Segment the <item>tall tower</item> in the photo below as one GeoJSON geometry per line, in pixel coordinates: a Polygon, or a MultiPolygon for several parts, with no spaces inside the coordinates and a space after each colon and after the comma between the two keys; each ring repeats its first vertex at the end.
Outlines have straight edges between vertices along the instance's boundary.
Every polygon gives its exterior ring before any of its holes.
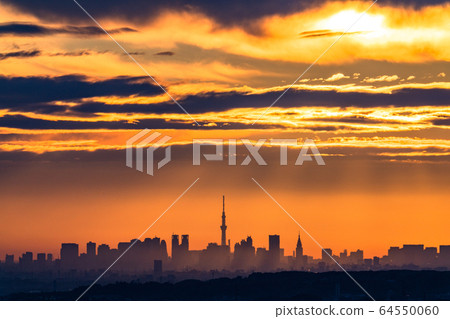
{"type": "Polygon", "coordinates": [[[226,246],[226,231],[227,227],[226,224],[225,207],[225,198],[223,195],[223,205],[222,220],[222,224],[220,228],[221,228],[222,233],[221,240],[221,244],[222,246],[226,246]]]}
{"type": "Polygon", "coordinates": [[[298,258],[302,256],[303,256],[303,250],[302,243],[300,238],[300,234],[299,232],[298,239],[296,247],[296,257],[298,258]]]}

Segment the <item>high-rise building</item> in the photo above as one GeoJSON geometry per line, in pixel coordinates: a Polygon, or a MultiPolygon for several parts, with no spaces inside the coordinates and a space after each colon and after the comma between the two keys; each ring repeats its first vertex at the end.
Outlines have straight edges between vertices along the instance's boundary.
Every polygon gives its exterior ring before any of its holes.
{"type": "Polygon", "coordinates": [[[37,256],[37,258],[35,262],[36,265],[38,270],[41,271],[45,268],[46,262],[46,254],[44,253],[38,253],[37,256]]]}
{"type": "Polygon", "coordinates": [[[253,245],[253,240],[249,235],[246,240],[241,240],[241,242],[235,244],[234,248],[233,263],[233,267],[237,269],[242,269],[246,270],[252,268],[255,263],[255,248],[253,245]]]}
{"type": "Polygon", "coordinates": [[[296,247],[295,254],[295,264],[297,267],[302,268],[307,265],[307,255],[306,257],[303,253],[303,248],[300,236],[300,233],[299,233],[296,247]]]}
{"type": "Polygon", "coordinates": [[[424,245],[420,244],[421,245],[403,245],[402,252],[404,259],[404,264],[407,265],[415,265],[417,266],[423,264],[423,259],[424,245]]]}
{"type": "Polygon", "coordinates": [[[172,261],[172,265],[175,267],[173,268],[178,268],[180,262],[180,258],[181,246],[179,240],[179,235],[173,234],[172,237],[172,251],[171,255],[172,261]]]}
{"type": "MultiPolygon", "coordinates": [[[[175,242],[173,245],[173,256],[172,256],[174,263],[175,268],[180,267],[184,269],[185,267],[189,267],[190,263],[189,242],[189,235],[185,234],[181,236],[181,243],[177,247],[175,242]]],[[[178,238],[177,237],[176,242],[178,242],[178,238]]]]}
{"type": "Polygon", "coordinates": [[[110,252],[110,246],[106,244],[102,244],[98,246],[98,256],[103,257],[107,256],[110,252]]]}
{"type": "Polygon", "coordinates": [[[349,259],[350,263],[353,264],[362,264],[364,261],[364,253],[362,250],[358,249],[358,250],[354,252],[350,252],[349,259]]]}
{"type": "Polygon", "coordinates": [[[44,263],[46,259],[46,254],[44,253],[38,253],[37,256],[37,262],[42,263],[44,263]]]}
{"type": "Polygon", "coordinates": [[[164,259],[162,260],[167,260],[168,256],[166,241],[165,240],[161,240],[160,245],[161,253],[161,257],[164,259]]]}
{"type": "Polygon", "coordinates": [[[171,255],[173,260],[177,256],[180,244],[179,243],[179,235],[177,235],[173,234],[172,237],[172,253],[171,255]]]}
{"type": "Polygon", "coordinates": [[[332,257],[332,249],[328,248],[324,248],[323,250],[322,248],[322,261],[326,263],[331,264],[333,261],[331,255],[332,257]]]}
{"type": "Polygon", "coordinates": [[[130,242],[119,242],[118,245],[118,250],[120,253],[124,253],[130,246],[132,241],[130,242]]]}
{"type": "Polygon", "coordinates": [[[86,245],[86,252],[88,257],[92,257],[96,256],[96,243],[89,241],[86,245]]]}
{"type": "Polygon", "coordinates": [[[61,246],[60,254],[61,258],[61,262],[66,265],[74,265],[76,262],[79,255],[79,248],[78,244],[72,243],[62,243],[61,246]]]}
{"type": "Polygon", "coordinates": [[[269,269],[274,269],[278,268],[280,260],[281,255],[280,244],[280,236],[278,235],[269,235],[269,246],[268,257],[269,255],[268,265],[269,269]]]}
{"type": "Polygon", "coordinates": [[[217,243],[209,243],[206,249],[201,252],[199,265],[201,269],[208,270],[214,269],[221,270],[229,268],[230,258],[229,246],[218,245],[217,243]]]}
{"type": "Polygon", "coordinates": [[[100,267],[105,267],[109,266],[108,263],[110,263],[114,261],[113,259],[112,261],[112,250],[111,250],[109,245],[105,244],[100,244],[97,249],[97,262],[100,267]]]}
{"type": "Polygon", "coordinates": [[[303,256],[303,249],[301,240],[300,235],[300,234],[299,232],[296,248],[296,257],[298,258],[302,256],[303,256]]]}
{"type": "Polygon", "coordinates": [[[395,246],[396,247],[390,247],[388,251],[388,259],[387,257],[388,262],[387,263],[391,265],[397,265],[395,266],[403,265],[401,250],[399,247],[395,246]]]}
{"type": "Polygon", "coordinates": [[[182,237],[181,246],[183,251],[188,251],[189,249],[189,235],[185,234],[186,235],[182,235],[182,237]]]}
{"type": "Polygon", "coordinates": [[[439,265],[448,267],[450,264],[450,245],[440,245],[439,248],[439,254],[438,259],[439,265]]]}
{"type": "Polygon", "coordinates": [[[275,251],[275,250],[279,252],[280,250],[280,236],[278,235],[269,235],[269,251],[275,251]]]}
{"type": "Polygon", "coordinates": [[[31,264],[33,259],[33,253],[31,252],[27,252],[21,255],[23,256],[18,260],[25,264],[31,264]]]}
{"type": "Polygon", "coordinates": [[[450,257],[450,245],[440,245],[439,248],[439,253],[441,256],[450,257]]]}
{"type": "Polygon", "coordinates": [[[226,246],[227,245],[226,236],[226,232],[227,228],[226,223],[225,206],[225,198],[223,195],[223,204],[222,221],[222,225],[220,226],[221,230],[221,244],[222,246],[226,246]]]}
{"type": "Polygon", "coordinates": [[[342,264],[347,264],[349,262],[349,258],[347,249],[343,249],[345,250],[339,254],[339,263],[342,264]]]}

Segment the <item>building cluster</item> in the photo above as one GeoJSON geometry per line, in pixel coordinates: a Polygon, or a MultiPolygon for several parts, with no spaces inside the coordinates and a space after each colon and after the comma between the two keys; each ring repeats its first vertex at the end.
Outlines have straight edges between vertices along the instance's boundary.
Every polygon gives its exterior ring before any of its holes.
{"type": "Polygon", "coordinates": [[[450,245],[441,245],[439,249],[422,245],[405,245],[401,247],[391,247],[387,255],[382,257],[364,258],[364,252],[360,250],[348,253],[347,250],[335,256],[330,248],[323,249],[321,258],[315,259],[304,254],[302,242],[299,234],[295,251],[289,256],[285,256],[285,251],[280,247],[280,235],[268,235],[268,248],[255,248],[253,241],[250,236],[235,244],[232,252],[229,239],[227,242],[227,230],[224,198],[221,229],[221,243],[209,243],[204,250],[190,250],[189,245],[189,235],[172,235],[171,244],[171,255],[169,256],[166,242],[157,237],[140,240],[135,239],[128,242],[120,242],[116,249],[104,244],[98,245],[92,242],[86,243],[86,252],[80,254],[79,245],[75,243],[65,243],[61,245],[60,256],[55,260],[51,254],[38,253],[35,260],[32,252],[26,252],[16,261],[14,255],[6,255],[4,262],[0,263],[0,269],[8,271],[33,272],[48,271],[69,272],[98,271],[107,268],[115,262],[113,271],[136,274],[145,273],[161,274],[165,271],[184,272],[195,270],[201,271],[224,270],[232,272],[253,272],[257,271],[266,272],[284,270],[323,271],[340,270],[338,264],[349,270],[413,269],[450,269],[450,245]]]}

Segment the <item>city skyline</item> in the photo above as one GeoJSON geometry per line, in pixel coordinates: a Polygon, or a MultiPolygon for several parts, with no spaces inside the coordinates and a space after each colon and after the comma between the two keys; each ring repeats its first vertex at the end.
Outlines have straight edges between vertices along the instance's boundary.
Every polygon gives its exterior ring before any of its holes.
{"type": "MultiPolygon", "coordinates": [[[[280,234],[268,234],[268,245],[264,247],[255,247],[251,236],[236,242],[231,246],[231,240],[227,240],[227,232],[225,205],[225,195],[222,195],[222,211],[220,229],[220,244],[212,242],[208,243],[207,248],[200,250],[190,249],[189,244],[190,234],[172,234],[170,250],[165,240],[158,237],[139,239],[133,239],[128,242],[119,242],[116,249],[104,243],[98,245],[90,240],[87,244],[85,252],[81,252],[78,243],[61,243],[60,256],[54,256],[50,253],[41,253],[25,252],[19,258],[7,253],[3,262],[6,266],[16,264],[22,265],[34,262],[41,265],[58,262],[69,269],[71,264],[76,268],[83,268],[83,262],[93,263],[92,258],[106,258],[111,262],[113,256],[119,257],[123,252],[128,252],[127,247],[137,244],[136,250],[142,245],[155,248],[159,246],[157,256],[153,261],[161,260],[161,270],[168,265],[171,270],[179,270],[186,266],[205,270],[204,265],[208,263],[208,259],[222,254],[228,256],[218,264],[227,269],[239,270],[240,267],[256,267],[256,263],[248,266],[246,259],[256,258],[260,255],[269,254],[263,258],[258,267],[268,270],[275,270],[279,267],[286,269],[300,267],[305,271],[308,264],[313,269],[320,270],[320,263],[335,267],[335,262],[363,266],[393,267],[407,266],[428,267],[450,267],[450,245],[443,244],[438,247],[426,247],[422,244],[403,244],[403,247],[391,246],[388,250],[386,255],[367,258],[362,248],[352,251],[333,252],[331,248],[323,248],[320,259],[305,254],[299,230],[295,250],[290,254],[280,245],[280,234]],[[197,254],[197,261],[192,263],[191,256],[197,254]],[[210,250],[210,257],[202,257],[202,253],[207,254],[210,250]],[[285,261],[292,257],[291,263],[285,261]]],[[[128,254],[133,254],[132,246],[128,254]]],[[[135,257],[135,262],[139,262],[139,257],[135,257]]],[[[141,256],[148,262],[148,257],[141,256]]]]}

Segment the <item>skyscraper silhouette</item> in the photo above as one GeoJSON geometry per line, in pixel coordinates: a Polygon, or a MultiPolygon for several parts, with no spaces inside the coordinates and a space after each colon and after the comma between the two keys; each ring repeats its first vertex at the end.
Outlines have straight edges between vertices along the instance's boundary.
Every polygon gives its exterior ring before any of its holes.
{"type": "Polygon", "coordinates": [[[94,243],[90,241],[86,244],[86,252],[89,257],[93,257],[96,256],[96,243],[94,243]]]}
{"type": "Polygon", "coordinates": [[[303,248],[300,236],[300,233],[299,233],[296,247],[295,254],[295,263],[298,269],[302,269],[306,266],[307,262],[307,256],[305,256],[303,252],[303,248]]]}
{"type": "Polygon", "coordinates": [[[172,237],[172,260],[174,263],[175,264],[179,262],[179,253],[180,249],[179,236],[175,234],[173,234],[172,237]]]}
{"type": "Polygon", "coordinates": [[[79,254],[79,248],[78,244],[74,243],[63,243],[62,242],[60,251],[61,263],[62,267],[75,269],[78,260],[79,254]]]}
{"type": "Polygon", "coordinates": [[[61,261],[66,261],[69,263],[75,263],[78,257],[79,253],[78,248],[78,244],[74,243],[62,243],[61,246],[60,253],[61,261]]]}
{"type": "Polygon", "coordinates": [[[279,266],[281,254],[280,245],[280,236],[275,234],[276,235],[269,235],[269,258],[268,265],[271,269],[275,269],[279,266]]]}
{"type": "Polygon", "coordinates": [[[296,257],[298,258],[302,256],[303,256],[303,249],[301,240],[300,235],[300,234],[299,232],[298,239],[296,247],[296,257]]]}
{"type": "Polygon", "coordinates": [[[182,239],[181,244],[182,249],[188,251],[189,249],[189,235],[185,234],[186,235],[182,235],[182,239]]]}
{"type": "Polygon", "coordinates": [[[226,224],[225,207],[225,198],[223,195],[223,205],[222,220],[222,224],[220,228],[221,228],[222,233],[221,240],[221,244],[222,246],[226,246],[227,245],[226,240],[226,231],[227,227],[226,224]]]}

